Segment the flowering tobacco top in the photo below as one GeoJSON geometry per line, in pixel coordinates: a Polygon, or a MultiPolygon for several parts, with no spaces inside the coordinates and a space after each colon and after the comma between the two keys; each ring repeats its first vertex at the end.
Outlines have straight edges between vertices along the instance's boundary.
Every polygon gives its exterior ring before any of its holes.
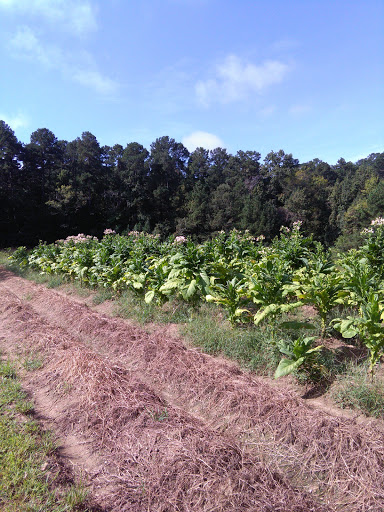
{"type": "Polygon", "coordinates": [[[173,244],[179,244],[187,242],[187,238],[181,235],[180,236],[176,236],[174,241],[173,244]]]}
{"type": "Polygon", "coordinates": [[[66,244],[71,242],[75,243],[79,243],[91,241],[98,241],[98,238],[90,235],[86,235],[82,233],[80,233],[77,235],[69,236],[65,239],[61,239],[56,241],[56,243],[62,243],[66,244]]]}

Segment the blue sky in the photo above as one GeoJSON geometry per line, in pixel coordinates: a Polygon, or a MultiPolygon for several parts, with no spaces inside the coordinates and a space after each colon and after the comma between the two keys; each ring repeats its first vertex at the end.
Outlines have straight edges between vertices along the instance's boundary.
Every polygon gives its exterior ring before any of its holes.
{"type": "Polygon", "coordinates": [[[258,150],[264,158],[269,151],[282,149],[304,162],[317,157],[332,164],[341,157],[354,161],[384,149],[384,0],[290,0],[0,0],[0,118],[8,123],[22,142],[28,142],[31,133],[39,128],[48,128],[60,139],[73,140],[85,131],[91,131],[102,145],[125,144],[135,141],[148,147],[156,138],[167,135],[184,144],[191,150],[200,145],[210,150],[220,145],[232,153],[242,150],[258,150]]]}

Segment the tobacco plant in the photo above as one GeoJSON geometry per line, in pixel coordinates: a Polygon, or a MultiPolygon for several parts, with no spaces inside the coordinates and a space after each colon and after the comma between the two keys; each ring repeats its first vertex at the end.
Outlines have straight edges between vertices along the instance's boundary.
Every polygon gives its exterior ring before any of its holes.
{"type": "Polygon", "coordinates": [[[238,276],[229,281],[224,284],[212,282],[210,286],[211,292],[215,295],[209,294],[205,297],[207,302],[213,302],[222,306],[227,312],[229,321],[233,325],[250,320],[250,312],[244,307],[250,302],[250,298],[248,294],[248,287],[246,279],[242,276],[238,276]]]}
{"type": "Polygon", "coordinates": [[[333,321],[334,327],[341,333],[343,337],[349,339],[358,336],[361,342],[365,345],[369,352],[370,371],[372,379],[375,372],[375,367],[384,353],[384,303],[383,296],[376,293],[372,292],[364,303],[362,303],[360,309],[361,315],[357,317],[348,316],[346,319],[338,318],[333,321]]]}
{"type": "Polygon", "coordinates": [[[276,369],[274,377],[277,378],[290,374],[302,366],[310,368],[314,363],[314,354],[320,351],[324,347],[320,346],[313,346],[316,339],[315,337],[300,337],[291,343],[281,340],[278,344],[279,351],[287,357],[283,358],[276,369]]]}
{"type": "Polygon", "coordinates": [[[331,310],[337,306],[344,303],[344,299],[346,294],[341,276],[335,272],[335,268],[331,267],[327,273],[321,272],[316,272],[306,269],[302,269],[297,272],[293,278],[293,283],[285,286],[285,295],[294,294],[299,301],[303,304],[307,304],[312,305],[320,316],[321,326],[321,336],[324,337],[326,332],[328,315],[331,310]]]}

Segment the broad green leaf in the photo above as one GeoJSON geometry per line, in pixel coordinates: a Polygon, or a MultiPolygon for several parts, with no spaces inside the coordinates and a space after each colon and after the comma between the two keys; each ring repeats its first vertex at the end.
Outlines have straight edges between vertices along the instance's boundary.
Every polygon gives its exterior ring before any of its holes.
{"type": "Polygon", "coordinates": [[[180,275],[181,271],[180,269],[176,268],[175,268],[171,270],[168,277],[170,279],[176,278],[180,275]]]}
{"type": "Polygon", "coordinates": [[[349,319],[335,319],[334,324],[335,328],[341,333],[343,337],[348,339],[351,338],[355,337],[359,332],[359,331],[356,325],[356,320],[351,318],[347,318],[349,319]]]}
{"type": "Polygon", "coordinates": [[[206,285],[208,286],[212,283],[210,283],[210,279],[206,272],[205,271],[201,271],[203,272],[200,272],[200,276],[206,285]]]}
{"type": "Polygon", "coordinates": [[[273,314],[274,314],[280,311],[280,305],[278,304],[271,304],[264,308],[255,314],[254,319],[254,324],[259,325],[261,321],[263,321],[268,315],[273,314]]]}
{"type": "Polygon", "coordinates": [[[216,297],[215,297],[211,295],[206,295],[206,297],[205,297],[207,302],[222,302],[223,300],[223,299],[216,297]]]}
{"type": "Polygon", "coordinates": [[[190,283],[186,292],[185,297],[188,298],[189,298],[195,293],[196,289],[196,281],[194,278],[190,283]]]}
{"type": "Polygon", "coordinates": [[[275,314],[288,312],[304,304],[301,301],[293,303],[287,304],[271,304],[257,312],[254,318],[254,324],[259,325],[261,321],[263,321],[267,316],[275,314]]]}
{"type": "Polygon", "coordinates": [[[145,302],[148,304],[150,304],[154,298],[155,292],[154,290],[149,290],[145,295],[145,302]]]}
{"type": "Polygon", "coordinates": [[[323,345],[318,345],[320,346],[317,346],[306,351],[305,354],[306,355],[316,352],[320,351],[323,347],[323,345]]]}
{"type": "Polygon", "coordinates": [[[243,308],[239,308],[235,310],[234,316],[238,317],[244,314],[245,313],[250,313],[249,310],[243,308]]]}
{"type": "Polygon", "coordinates": [[[179,252],[177,253],[170,258],[170,263],[172,263],[172,264],[179,259],[182,258],[182,254],[179,252]]]}
{"type": "Polygon", "coordinates": [[[168,291],[178,287],[180,283],[180,280],[178,279],[172,279],[167,281],[159,288],[160,293],[161,292],[168,291]]]}
{"type": "Polygon", "coordinates": [[[282,377],[292,373],[294,371],[304,362],[305,358],[301,357],[295,361],[290,359],[285,358],[281,360],[275,372],[274,377],[276,379],[280,377],[282,377]]]}
{"type": "Polygon", "coordinates": [[[282,313],[290,312],[291,311],[301,306],[303,306],[303,302],[299,301],[297,302],[285,304],[280,305],[280,309],[282,313]]]}

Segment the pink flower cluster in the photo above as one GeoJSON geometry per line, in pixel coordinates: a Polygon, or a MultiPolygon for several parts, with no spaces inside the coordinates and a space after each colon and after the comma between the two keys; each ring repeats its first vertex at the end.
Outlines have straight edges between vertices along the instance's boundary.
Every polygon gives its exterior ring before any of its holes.
{"type": "Polygon", "coordinates": [[[361,231],[361,234],[374,234],[375,230],[378,226],[383,226],[384,224],[384,218],[382,217],[377,217],[371,221],[371,227],[366,228],[361,231]]]}
{"type": "Polygon", "coordinates": [[[179,244],[187,242],[187,238],[181,235],[180,236],[176,236],[174,240],[173,244],[179,244]]]}
{"type": "Polygon", "coordinates": [[[302,225],[302,221],[298,220],[298,221],[293,222],[292,227],[292,229],[291,229],[286,226],[281,226],[280,231],[280,232],[288,234],[289,233],[292,231],[293,234],[298,234],[302,225]]]}
{"type": "Polygon", "coordinates": [[[363,235],[373,234],[378,226],[384,226],[384,217],[376,217],[376,219],[373,219],[371,222],[371,227],[363,229],[364,230],[360,233],[363,235]]]}
{"type": "Polygon", "coordinates": [[[302,221],[298,220],[299,221],[294,222],[292,226],[292,230],[295,231],[299,231],[302,225],[302,221]]]}
{"type": "Polygon", "coordinates": [[[111,235],[116,234],[116,231],[108,228],[106,229],[105,229],[103,233],[105,234],[103,235],[111,235]]]}
{"type": "Polygon", "coordinates": [[[382,217],[377,217],[377,218],[372,220],[371,223],[372,226],[375,226],[384,225],[384,218],[382,217]]]}
{"type": "Polygon", "coordinates": [[[80,243],[92,241],[93,240],[97,242],[98,238],[90,235],[86,235],[82,233],[80,233],[77,235],[69,236],[65,239],[61,239],[56,241],[56,243],[62,243],[66,244],[71,242],[76,243],[80,243]]]}

